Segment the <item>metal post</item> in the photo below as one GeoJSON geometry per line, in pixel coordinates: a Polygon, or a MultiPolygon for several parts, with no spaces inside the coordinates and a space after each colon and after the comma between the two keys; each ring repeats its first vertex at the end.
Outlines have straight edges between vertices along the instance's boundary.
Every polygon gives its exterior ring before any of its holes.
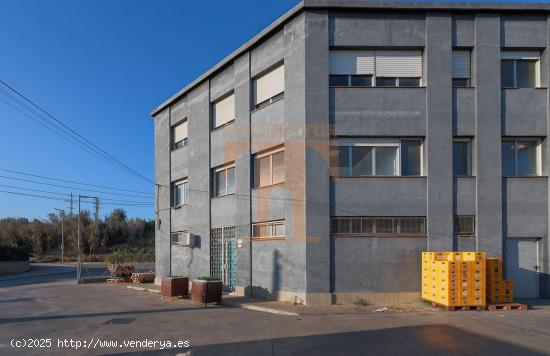
{"type": "Polygon", "coordinates": [[[78,232],[77,235],[77,283],[79,283],[81,278],[81,220],[80,214],[81,204],[81,197],[79,194],[78,199],[78,213],[77,222],[78,220],[77,229],[78,232]]]}
{"type": "Polygon", "coordinates": [[[53,209],[56,210],[60,212],[61,220],[61,262],[63,265],[64,261],[64,220],[65,214],[64,210],[55,208],[53,209]]]}

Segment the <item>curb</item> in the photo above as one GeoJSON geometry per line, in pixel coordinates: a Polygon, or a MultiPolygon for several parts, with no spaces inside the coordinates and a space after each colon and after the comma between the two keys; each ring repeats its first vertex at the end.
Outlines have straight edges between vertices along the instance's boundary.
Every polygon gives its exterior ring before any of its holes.
{"type": "Polygon", "coordinates": [[[244,303],[225,301],[222,299],[221,305],[232,307],[257,311],[274,314],[290,316],[300,316],[300,314],[292,312],[283,311],[271,308],[268,308],[255,305],[251,305],[244,303]]]}

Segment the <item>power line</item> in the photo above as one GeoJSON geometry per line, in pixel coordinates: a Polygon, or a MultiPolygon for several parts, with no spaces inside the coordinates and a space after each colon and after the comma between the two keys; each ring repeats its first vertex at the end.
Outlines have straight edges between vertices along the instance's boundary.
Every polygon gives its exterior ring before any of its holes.
{"type": "Polygon", "coordinates": [[[85,188],[67,186],[58,184],[50,183],[43,182],[20,178],[1,175],[0,174],[0,178],[2,178],[19,181],[50,186],[58,187],[68,189],[79,191],[85,191],[105,194],[109,195],[113,195],[130,197],[146,199],[152,199],[152,197],[147,197],[129,194],[122,193],[110,192],[85,188]]]}
{"type": "Polygon", "coordinates": [[[56,181],[69,183],[82,185],[100,188],[107,189],[137,193],[144,194],[153,195],[153,193],[149,192],[119,188],[112,187],[106,186],[80,182],[76,181],[50,177],[34,174],[18,171],[0,168],[0,171],[29,176],[39,178],[56,181]]]}
{"type": "MultiPolygon", "coordinates": [[[[155,184],[153,181],[127,165],[106,151],[96,145],[58,119],[11,86],[4,81],[0,79],[0,83],[21,98],[26,102],[55,122],[57,127],[67,132],[77,140],[97,152],[107,161],[113,165],[150,183],[155,184]]],[[[40,119],[51,122],[51,121],[39,115],[40,119]]],[[[37,112],[33,109],[35,113],[37,112]]]]}
{"type": "MultiPolygon", "coordinates": [[[[67,199],[53,197],[35,194],[16,192],[4,190],[0,190],[0,193],[3,193],[16,195],[46,199],[61,201],[67,201],[67,199]]],[[[130,204],[105,203],[102,204],[129,206],[136,207],[148,207],[150,208],[154,206],[150,205],[130,204]]],[[[93,203],[93,201],[89,201],[89,203],[93,203]]]]}
{"type": "MultiPolygon", "coordinates": [[[[9,185],[0,184],[0,187],[2,187],[22,190],[43,193],[52,194],[56,195],[69,196],[69,193],[56,192],[44,190],[40,190],[23,187],[21,187],[9,185]]],[[[99,196],[98,198],[100,198],[103,200],[115,202],[127,203],[146,204],[152,204],[154,203],[142,201],[126,200],[115,199],[107,198],[99,196]]],[[[66,200],[69,202],[70,198],[66,200]]]]}

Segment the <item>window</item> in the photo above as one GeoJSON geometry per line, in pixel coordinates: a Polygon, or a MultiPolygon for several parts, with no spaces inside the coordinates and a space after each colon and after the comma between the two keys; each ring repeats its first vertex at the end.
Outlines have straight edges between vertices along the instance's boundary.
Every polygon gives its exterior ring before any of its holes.
{"type": "Polygon", "coordinates": [[[187,145],[188,129],[188,122],[186,118],[184,121],[174,126],[172,126],[171,131],[172,131],[171,135],[172,139],[172,149],[177,149],[183,147],[187,145]]]}
{"type": "Polygon", "coordinates": [[[539,72],[540,52],[532,51],[519,52],[509,51],[503,51],[501,54],[501,86],[505,88],[533,88],[539,86],[539,72]]]}
{"type": "Polygon", "coordinates": [[[254,108],[257,109],[269,104],[283,97],[284,95],[284,64],[283,64],[258,77],[253,81],[254,103],[254,108]]]}
{"type": "Polygon", "coordinates": [[[452,81],[453,87],[470,87],[471,65],[471,52],[468,50],[453,50],[452,55],[452,62],[453,66],[452,71],[452,81]]]}
{"type": "Polygon", "coordinates": [[[398,236],[425,235],[426,231],[425,217],[333,217],[331,220],[331,230],[333,234],[354,234],[378,236],[383,235],[394,235],[398,236]]]}
{"type": "Polygon", "coordinates": [[[456,235],[461,235],[468,236],[475,235],[475,217],[473,216],[455,216],[454,221],[454,231],[456,235]]]}
{"type": "Polygon", "coordinates": [[[331,146],[330,161],[333,176],[348,177],[373,176],[412,176],[421,175],[422,153],[422,142],[418,139],[386,140],[371,140],[363,142],[340,141],[331,146]]]}
{"type": "Polygon", "coordinates": [[[212,119],[212,128],[216,128],[234,120],[235,120],[235,98],[233,93],[229,95],[218,101],[213,104],[212,119]]]}
{"type": "Polygon", "coordinates": [[[285,236],[285,220],[276,220],[278,221],[264,222],[260,223],[256,223],[252,225],[252,238],[262,238],[281,237],[285,236]]]}
{"type": "Polygon", "coordinates": [[[453,142],[453,176],[471,176],[471,140],[467,139],[455,139],[453,142]]]}
{"type": "Polygon", "coordinates": [[[502,141],[502,176],[533,176],[540,175],[540,144],[540,140],[536,139],[508,139],[502,141]]]}
{"type": "Polygon", "coordinates": [[[330,52],[329,65],[329,85],[333,87],[357,87],[384,86],[397,87],[395,86],[408,87],[416,87],[420,86],[422,74],[422,55],[421,51],[385,51],[363,50],[334,50],[330,52]]]}
{"type": "Polygon", "coordinates": [[[215,197],[231,194],[235,193],[235,164],[230,164],[213,170],[214,194],[215,197]]]}
{"type": "Polygon", "coordinates": [[[179,206],[187,204],[188,200],[188,195],[187,191],[188,187],[188,179],[184,179],[179,181],[175,182],[172,183],[172,206],[176,207],[179,206]]]}
{"type": "Polygon", "coordinates": [[[171,235],[171,242],[172,244],[187,245],[187,241],[188,231],[180,231],[176,232],[172,232],[171,235]]]}
{"type": "Polygon", "coordinates": [[[275,150],[255,155],[254,164],[254,187],[261,187],[284,182],[285,176],[284,151],[283,147],[275,150]]]}

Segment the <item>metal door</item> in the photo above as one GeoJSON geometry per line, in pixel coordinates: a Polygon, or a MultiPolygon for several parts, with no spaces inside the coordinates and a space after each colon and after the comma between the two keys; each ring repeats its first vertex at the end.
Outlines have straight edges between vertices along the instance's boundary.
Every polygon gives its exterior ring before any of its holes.
{"type": "Polygon", "coordinates": [[[513,290],[514,298],[539,298],[539,239],[518,239],[508,238],[507,243],[506,265],[507,279],[513,280],[513,290]]]}
{"type": "Polygon", "coordinates": [[[211,276],[219,278],[223,281],[224,287],[225,290],[231,292],[235,290],[236,282],[236,249],[235,226],[215,228],[211,229],[211,237],[210,241],[211,247],[211,261],[210,268],[211,276]]]}

